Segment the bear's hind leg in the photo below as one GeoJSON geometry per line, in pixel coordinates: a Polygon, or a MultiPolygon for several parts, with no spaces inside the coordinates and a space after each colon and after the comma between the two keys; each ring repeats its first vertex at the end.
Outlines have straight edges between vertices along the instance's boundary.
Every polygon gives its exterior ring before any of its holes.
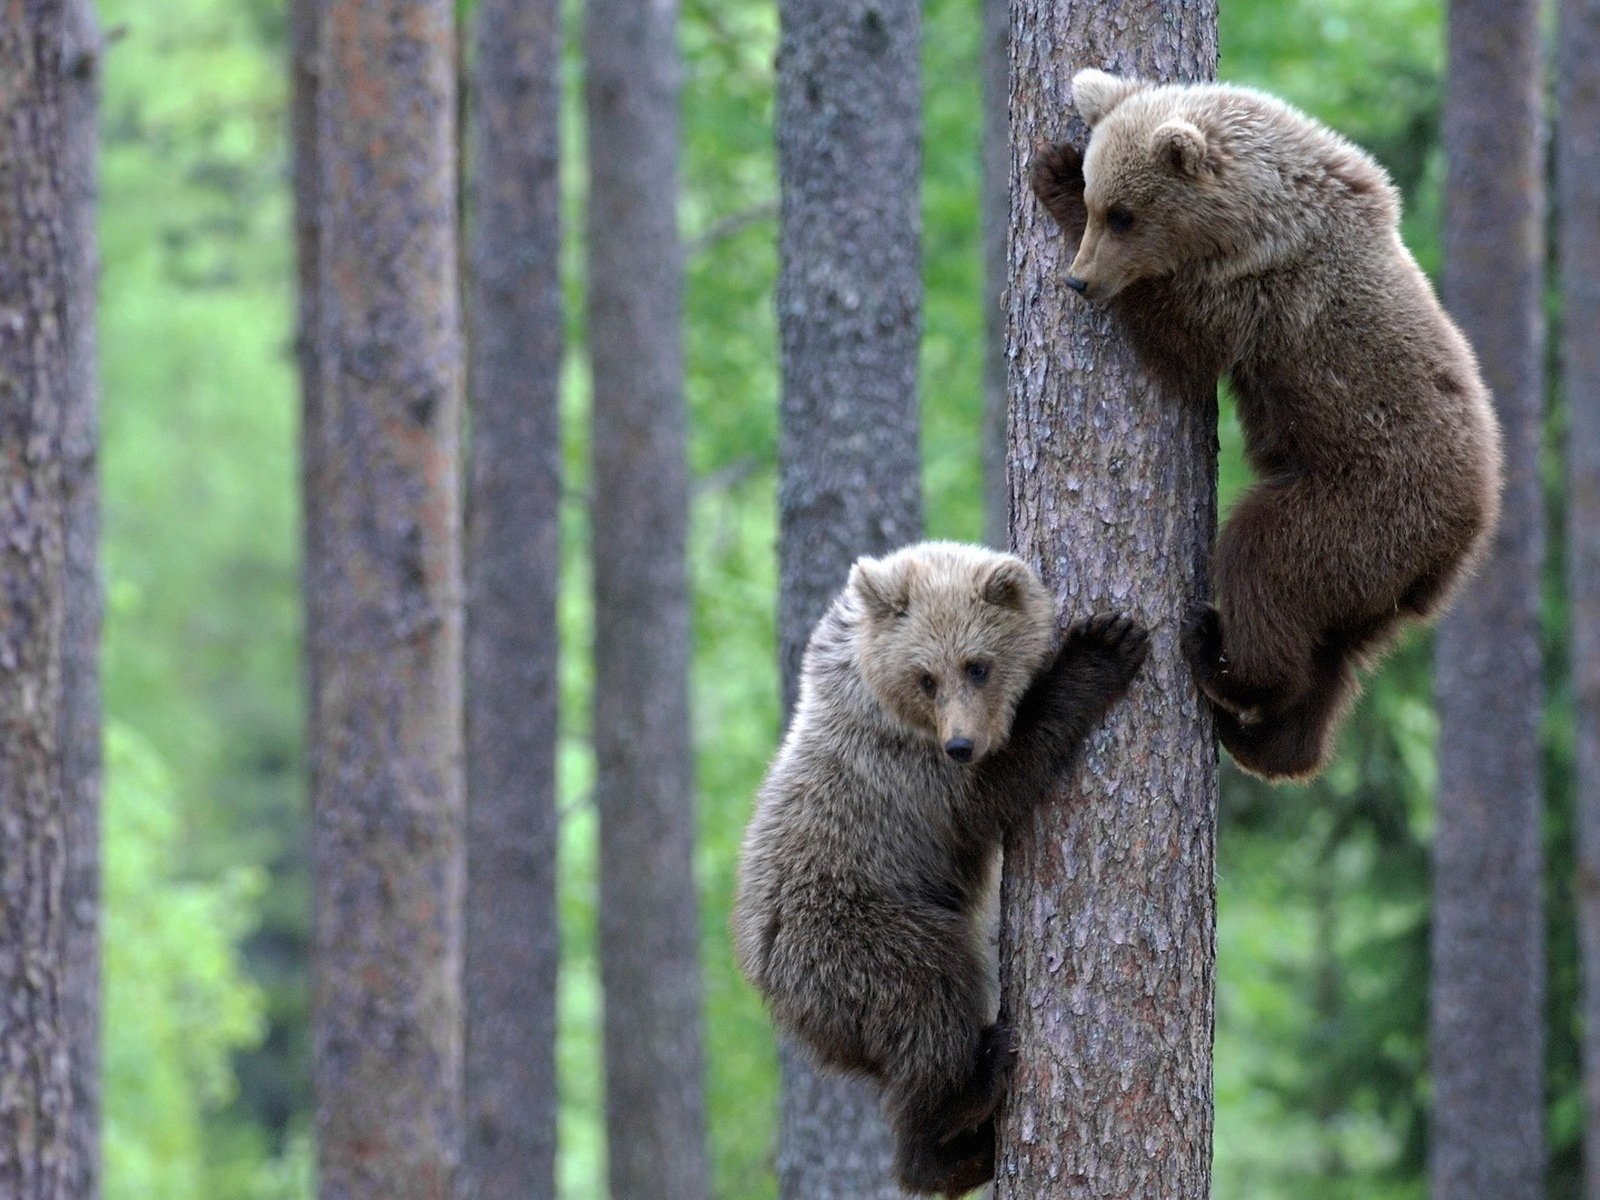
{"type": "Polygon", "coordinates": [[[1250,723],[1265,716],[1267,712],[1293,705],[1306,689],[1309,672],[1290,671],[1285,678],[1272,678],[1259,669],[1249,672],[1238,669],[1235,656],[1224,647],[1239,644],[1242,639],[1237,636],[1224,637],[1222,617],[1217,608],[1208,604],[1194,605],[1185,616],[1180,632],[1180,647],[1198,687],[1214,706],[1250,723]]]}
{"type": "Polygon", "coordinates": [[[982,1030],[966,1079],[957,1087],[935,1085],[926,1080],[901,1079],[891,1090],[890,1103],[896,1135],[896,1172],[903,1187],[914,1193],[960,1196],[992,1179],[994,1164],[994,1112],[1006,1089],[1014,1059],[1014,1042],[1009,1026],[997,1022],[982,1030]]]}
{"type": "Polygon", "coordinates": [[[1246,771],[1271,781],[1311,778],[1321,770],[1331,752],[1332,735],[1356,694],[1357,680],[1345,645],[1319,647],[1310,683],[1298,701],[1286,707],[1262,711],[1253,721],[1219,706],[1215,710],[1218,737],[1238,765],[1246,771]]]}
{"type": "Polygon", "coordinates": [[[1014,1038],[1010,1026],[997,1021],[983,1030],[973,1074],[965,1086],[945,1108],[942,1118],[946,1138],[958,1132],[978,1127],[992,1116],[1007,1088],[1016,1053],[1014,1038]]]}
{"type": "Polygon", "coordinates": [[[1303,706],[1312,711],[1320,709],[1329,667],[1320,655],[1331,630],[1341,646],[1350,625],[1375,609],[1374,595],[1394,596],[1381,579],[1387,569],[1361,545],[1361,522],[1379,519],[1365,512],[1371,500],[1355,497],[1344,482],[1301,474],[1260,481],[1240,499],[1219,537],[1214,561],[1216,610],[1194,609],[1185,623],[1183,643],[1197,682],[1215,704],[1240,716],[1242,724],[1303,706]]]}
{"type": "Polygon", "coordinates": [[[896,1177],[902,1188],[913,1194],[959,1198],[993,1180],[995,1167],[995,1125],[992,1117],[975,1129],[970,1129],[942,1142],[898,1136],[895,1165],[896,1177]]]}

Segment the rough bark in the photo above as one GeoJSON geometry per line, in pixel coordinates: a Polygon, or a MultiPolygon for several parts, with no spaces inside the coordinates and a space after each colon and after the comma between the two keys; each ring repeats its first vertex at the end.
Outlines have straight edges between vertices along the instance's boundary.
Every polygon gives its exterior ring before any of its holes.
{"type": "Polygon", "coordinates": [[[1011,148],[1009,112],[1010,86],[1009,56],[1010,16],[1008,0],[983,0],[982,79],[982,192],[980,201],[984,266],[985,360],[982,438],[984,485],[984,537],[989,545],[1003,548],[1009,544],[1009,514],[1010,494],[1006,479],[1007,415],[1006,302],[1009,274],[1007,246],[1010,212],[1011,148]]]}
{"type": "Polygon", "coordinates": [[[1583,980],[1583,1071],[1587,1113],[1584,1152],[1585,1197],[1600,1200],[1600,0],[1563,0],[1559,17],[1559,116],[1557,144],[1562,374],[1568,421],[1568,585],[1572,630],[1572,668],[1576,714],[1576,778],[1578,841],[1577,900],[1583,980]]]}
{"type": "Polygon", "coordinates": [[[1107,609],[1132,610],[1154,631],[1150,658],[1138,682],[1092,743],[1078,774],[1007,852],[1002,894],[1002,1010],[1017,1027],[1021,1054],[1002,1118],[997,1193],[1001,1200],[1115,1196],[1138,1200],[1201,1200],[1209,1194],[1211,1153],[1216,752],[1211,721],[1177,648],[1177,626],[1187,605],[1208,594],[1207,561],[1215,523],[1216,390],[1209,379],[1174,389],[1149,376],[1101,311],[1082,303],[1062,282],[1073,251],[1024,183],[1036,147],[1071,135],[1082,146],[1087,132],[1069,108],[1071,75],[1086,65],[1158,79],[1209,79],[1217,59],[1214,0],[1148,0],[1118,7],[1051,0],[1013,0],[1011,291],[1009,307],[1011,532],[1018,551],[1039,565],[1070,617],[1107,609]]]}
{"type": "Polygon", "coordinates": [[[697,1200],[708,1194],[697,898],[694,871],[695,805],[689,701],[690,624],[686,564],[686,531],[689,500],[682,345],[683,258],[677,225],[679,68],[676,0],[591,0],[586,10],[587,103],[590,179],[588,215],[590,341],[593,367],[593,475],[596,799],[600,820],[600,930],[611,1195],[616,1200],[697,1200]]]}
{"type": "Polygon", "coordinates": [[[78,304],[68,163],[63,44],[67,8],[63,0],[10,0],[0,15],[0,439],[0,814],[0,996],[5,997],[0,1029],[0,1194],[11,1200],[71,1200],[75,1181],[71,1006],[67,974],[71,918],[66,894],[71,813],[62,760],[65,519],[63,421],[77,372],[68,359],[77,348],[71,316],[78,304]]]}
{"type": "Polygon", "coordinates": [[[556,1107],[556,987],[559,951],[556,875],[557,604],[560,478],[559,388],[563,348],[559,204],[560,7],[554,0],[482,0],[478,8],[471,129],[473,195],[469,363],[471,432],[466,559],[468,882],[466,965],[466,1196],[474,1200],[552,1200],[555,1195],[556,1107]]]}
{"type": "Polygon", "coordinates": [[[1542,1006],[1544,981],[1539,730],[1542,702],[1539,608],[1544,522],[1539,467],[1543,397],[1543,210],[1542,63],[1537,0],[1453,0],[1449,8],[1448,70],[1443,133],[1446,162],[1443,299],[1475,347],[1503,428],[1507,475],[1500,526],[1485,559],[1441,625],[1436,644],[1436,685],[1440,725],[1432,935],[1431,1039],[1434,1092],[1429,1173],[1435,1200],[1530,1200],[1543,1194],[1542,1006]]]}
{"type": "Polygon", "coordinates": [[[63,43],[64,191],[70,272],[66,313],[67,373],[63,396],[64,594],[62,665],[62,756],[67,803],[66,948],[66,1005],[73,1104],[71,1194],[75,1200],[97,1200],[100,1190],[100,811],[102,772],[99,656],[103,589],[99,570],[98,393],[95,314],[98,276],[96,217],[102,37],[91,0],[71,0],[67,5],[63,43]]]}
{"type": "Polygon", "coordinates": [[[446,1200],[455,1193],[462,1119],[462,961],[461,600],[458,471],[461,371],[456,258],[454,11],[450,0],[323,0],[317,29],[315,192],[314,396],[308,407],[310,648],[315,876],[314,1021],[320,1195],[326,1200],[446,1200]]]}
{"type": "MultiPolygon", "coordinates": [[[[920,210],[921,163],[920,9],[913,0],[781,0],[776,125],[780,186],[780,274],[777,289],[782,361],[780,447],[780,648],[785,710],[793,706],[805,642],[858,556],[881,553],[918,539],[922,523],[917,378],[921,315],[920,210]]],[[[778,1159],[780,1194],[787,1200],[883,1200],[900,1195],[891,1178],[891,1147],[877,1092],[864,1082],[817,1071],[797,1047],[784,1047],[778,1159]]]]}

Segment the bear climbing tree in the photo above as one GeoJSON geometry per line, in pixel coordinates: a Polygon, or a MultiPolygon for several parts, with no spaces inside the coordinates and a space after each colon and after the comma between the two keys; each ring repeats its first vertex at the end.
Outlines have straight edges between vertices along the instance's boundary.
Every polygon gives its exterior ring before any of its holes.
{"type": "Polygon", "coordinates": [[[1152,0],[1110,9],[1084,1],[1012,0],[1011,300],[1008,321],[1010,420],[1008,453],[1012,546],[1038,565],[1067,615],[1127,607],[1153,630],[1150,664],[1088,750],[1061,803],[1041,809],[1030,832],[1007,846],[1001,954],[1003,1012],[1016,1026],[1021,1052],[1000,1128],[997,1200],[1111,1194],[1142,1200],[1194,1200],[1210,1194],[1216,754],[1212,725],[1178,650],[1179,619],[1190,600],[1208,594],[1207,561],[1215,524],[1215,394],[1209,379],[1180,387],[1147,374],[1101,311],[1082,303],[1063,282],[1072,251],[1026,184],[1036,149],[1068,137],[1083,145],[1088,131],[1070,108],[1071,75],[1086,65],[1160,80],[1201,80],[1214,75],[1217,49],[1215,0],[1152,0]]]}

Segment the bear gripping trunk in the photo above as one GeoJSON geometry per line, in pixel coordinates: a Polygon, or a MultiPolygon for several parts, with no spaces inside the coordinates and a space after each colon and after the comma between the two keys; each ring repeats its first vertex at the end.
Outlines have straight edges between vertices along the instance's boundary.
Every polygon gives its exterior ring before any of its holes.
{"type": "Polygon", "coordinates": [[[1128,609],[1153,630],[1150,660],[1142,676],[1087,749],[1081,769],[1006,853],[1001,944],[1002,1015],[1016,1027],[1021,1052],[1000,1125],[997,1200],[1122,1196],[1135,1200],[1199,1200],[1209,1195],[1211,1154],[1216,752],[1211,720],[1178,651],[1177,630],[1186,605],[1209,594],[1207,562],[1215,526],[1216,391],[1208,378],[1173,387],[1147,374],[1103,311],[1086,305],[1063,282],[1073,252],[1025,182],[1037,148],[1069,137],[1082,147],[1088,132],[1071,107],[1071,77],[1083,66],[1166,81],[1209,80],[1217,59],[1214,0],[1155,0],[1110,8],[1080,0],[1012,0],[1012,119],[1008,467],[1013,547],[1038,566],[1070,618],[1109,608],[1128,609]]]}

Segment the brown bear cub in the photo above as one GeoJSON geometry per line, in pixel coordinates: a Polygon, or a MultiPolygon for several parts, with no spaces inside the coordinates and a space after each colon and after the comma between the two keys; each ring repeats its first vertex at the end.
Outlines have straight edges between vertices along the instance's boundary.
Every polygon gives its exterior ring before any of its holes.
{"type": "Polygon", "coordinates": [[[1199,685],[1213,703],[1222,741],[1240,766],[1268,779],[1311,778],[1326,764],[1334,732],[1357,694],[1356,668],[1374,666],[1406,619],[1428,619],[1440,610],[1488,538],[1497,520],[1501,467],[1499,429],[1471,350],[1398,235],[1399,199],[1382,168],[1358,147],[1269,95],[1226,85],[1159,86],[1084,69],[1073,80],[1073,102],[1091,131],[1086,153],[1064,143],[1042,152],[1032,170],[1034,193],[1078,248],[1066,282],[1091,301],[1108,305],[1150,370],[1192,384],[1230,378],[1257,483],[1238,503],[1216,547],[1216,607],[1198,605],[1185,622],[1184,648],[1199,685]]]}
{"type": "Polygon", "coordinates": [[[818,624],[807,646],[799,698],[789,730],[765,780],[743,846],[733,926],[740,969],[764,996],[777,1024],[803,1041],[824,1066],[870,1075],[884,1084],[901,1184],[912,1192],[958,1196],[990,1180],[994,1169],[994,1111],[1005,1085],[1013,1048],[1007,1028],[994,1022],[994,965],[982,911],[1004,837],[1030,814],[1071,765],[1080,745],[1134,678],[1146,654],[1147,632],[1126,616],[1100,616],[1072,625],[1058,643],[1053,600],[1031,567],[1011,555],[951,543],[926,543],[855,563],[847,586],[818,624]]]}

